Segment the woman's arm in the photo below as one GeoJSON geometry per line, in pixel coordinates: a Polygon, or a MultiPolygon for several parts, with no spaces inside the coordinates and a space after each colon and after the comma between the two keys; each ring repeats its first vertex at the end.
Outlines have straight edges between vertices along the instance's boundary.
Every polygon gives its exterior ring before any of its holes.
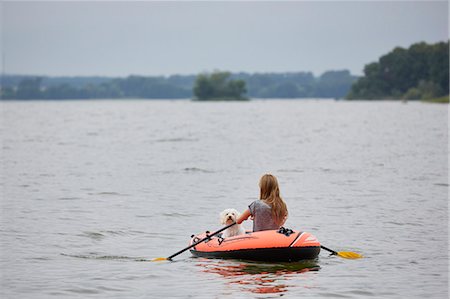
{"type": "Polygon", "coordinates": [[[245,210],[237,220],[237,224],[241,224],[243,221],[248,219],[251,214],[249,209],[248,209],[246,210],[245,210]]]}

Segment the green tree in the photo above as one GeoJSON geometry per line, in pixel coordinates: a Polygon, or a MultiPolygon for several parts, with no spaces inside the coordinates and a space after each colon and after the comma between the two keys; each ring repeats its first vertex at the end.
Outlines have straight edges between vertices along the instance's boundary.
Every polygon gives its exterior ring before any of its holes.
{"type": "Polygon", "coordinates": [[[246,86],[245,81],[241,80],[230,80],[231,73],[217,71],[210,74],[199,74],[195,82],[193,90],[195,96],[197,100],[248,100],[243,96],[246,92],[246,86]]]}
{"type": "Polygon", "coordinates": [[[317,97],[330,98],[341,98],[345,97],[349,90],[351,86],[355,81],[356,77],[352,76],[348,70],[340,70],[338,71],[329,71],[325,72],[319,77],[315,86],[315,91],[314,95],[317,97]]]}
{"type": "Polygon", "coordinates": [[[16,98],[16,94],[15,90],[11,87],[2,87],[0,90],[0,98],[3,99],[14,99],[16,98]]]}
{"type": "Polygon", "coordinates": [[[432,46],[430,58],[429,56],[428,61],[429,66],[430,64],[429,73],[429,77],[430,81],[437,83],[441,87],[444,92],[447,96],[449,93],[449,43],[441,42],[432,46]]]}
{"type": "Polygon", "coordinates": [[[436,97],[444,96],[449,94],[449,42],[442,42],[431,45],[422,42],[411,45],[408,49],[398,47],[387,54],[380,57],[379,61],[366,65],[364,69],[364,76],[352,85],[351,89],[347,96],[350,99],[375,99],[390,98],[399,99],[404,98],[408,99],[436,97]]]}
{"type": "Polygon", "coordinates": [[[427,100],[440,97],[443,93],[443,92],[440,86],[436,83],[429,81],[423,81],[422,79],[417,87],[410,88],[405,94],[403,98],[405,99],[414,100],[422,99],[423,100],[427,100]]]}
{"type": "Polygon", "coordinates": [[[16,98],[19,99],[41,99],[43,96],[40,85],[41,85],[42,79],[41,77],[34,77],[32,78],[27,78],[22,80],[19,84],[16,93],[16,98]]]}
{"type": "Polygon", "coordinates": [[[66,83],[65,83],[58,85],[49,87],[45,92],[45,98],[52,99],[65,99],[78,98],[77,93],[78,95],[78,90],[75,88],[66,83]]]}

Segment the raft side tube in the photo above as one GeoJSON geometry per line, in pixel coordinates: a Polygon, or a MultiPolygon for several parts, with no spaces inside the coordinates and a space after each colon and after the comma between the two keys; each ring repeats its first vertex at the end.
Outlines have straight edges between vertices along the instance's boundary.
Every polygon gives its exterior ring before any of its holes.
{"type": "Polygon", "coordinates": [[[320,247],[304,247],[298,248],[291,247],[289,248],[271,248],[249,249],[226,251],[206,252],[194,250],[190,250],[193,256],[211,258],[236,259],[260,261],[275,262],[291,262],[305,260],[316,259],[320,252],[320,247]]]}
{"type": "MultiPolygon", "coordinates": [[[[224,251],[248,249],[263,248],[294,247],[320,247],[320,244],[315,236],[307,232],[296,232],[288,236],[279,233],[275,230],[269,230],[267,231],[263,231],[245,234],[227,238],[212,237],[212,238],[195,246],[195,250],[200,251],[224,251]]],[[[203,233],[192,238],[189,245],[192,245],[197,240],[205,238],[207,234],[203,233]]]]}
{"type": "MultiPolygon", "coordinates": [[[[276,230],[263,231],[254,232],[227,238],[213,237],[211,239],[196,245],[191,251],[192,255],[204,257],[241,259],[267,261],[296,261],[304,259],[316,259],[320,251],[320,244],[315,236],[306,232],[294,232],[288,235],[280,233],[276,230]]],[[[192,238],[190,242],[191,246],[195,242],[206,237],[205,233],[192,238]]]]}

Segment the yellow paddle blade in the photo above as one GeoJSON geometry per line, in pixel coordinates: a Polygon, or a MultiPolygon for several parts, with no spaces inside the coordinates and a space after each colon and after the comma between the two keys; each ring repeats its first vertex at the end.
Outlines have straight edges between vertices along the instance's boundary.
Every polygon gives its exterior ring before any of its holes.
{"type": "Polygon", "coordinates": [[[170,259],[163,257],[158,257],[160,258],[155,258],[151,260],[152,262],[159,261],[165,261],[170,259]]]}
{"type": "Polygon", "coordinates": [[[349,259],[355,259],[362,258],[363,256],[357,253],[353,252],[337,252],[338,256],[349,259]]]}

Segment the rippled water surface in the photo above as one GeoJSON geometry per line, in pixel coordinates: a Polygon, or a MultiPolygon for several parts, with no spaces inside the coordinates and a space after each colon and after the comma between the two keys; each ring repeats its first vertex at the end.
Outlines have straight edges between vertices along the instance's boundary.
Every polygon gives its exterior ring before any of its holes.
{"type": "Polygon", "coordinates": [[[421,103],[375,102],[293,101],[270,100],[233,103],[202,103],[186,101],[113,101],[1,102],[2,177],[1,182],[1,298],[97,297],[110,298],[266,298],[282,296],[288,298],[322,298],[331,297],[354,298],[448,298],[448,175],[447,130],[448,106],[421,103]],[[266,171],[276,175],[291,215],[285,226],[297,230],[309,231],[318,237],[322,244],[338,251],[357,251],[366,257],[358,260],[347,260],[321,252],[318,260],[298,263],[276,264],[228,260],[193,258],[188,251],[175,258],[173,262],[150,262],[151,258],[168,256],[185,247],[191,234],[220,228],[218,212],[231,207],[242,210],[258,196],[258,179],[266,171]]]}

